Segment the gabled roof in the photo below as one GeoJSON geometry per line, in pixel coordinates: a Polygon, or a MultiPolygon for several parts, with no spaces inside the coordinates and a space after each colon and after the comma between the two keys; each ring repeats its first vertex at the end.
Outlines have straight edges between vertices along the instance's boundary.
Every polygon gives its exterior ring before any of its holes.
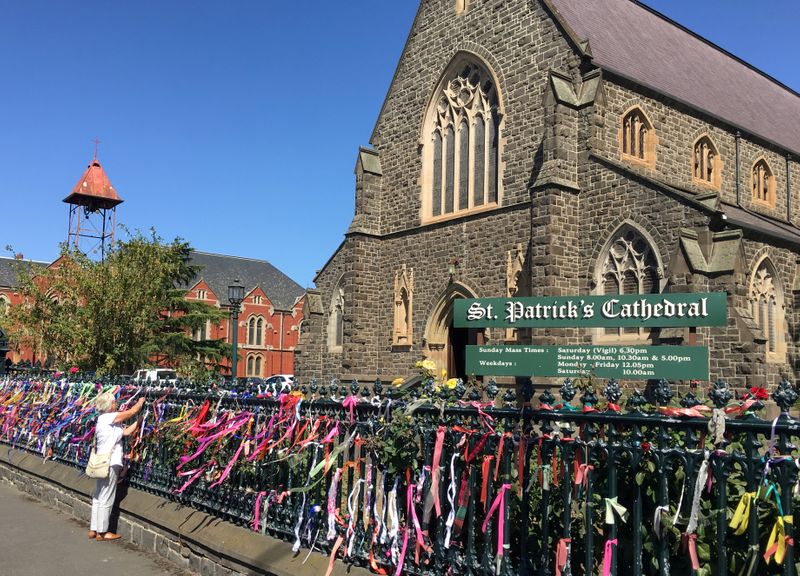
{"type": "Polygon", "coordinates": [[[0,287],[14,288],[18,286],[18,274],[20,269],[27,270],[34,268],[39,268],[46,267],[48,263],[28,260],[20,260],[13,258],[8,258],[0,257],[0,287]]]}
{"type": "Polygon", "coordinates": [[[664,16],[634,0],[546,0],[570,30],[589,43],[589,53],[595,65],[709,114],[747,132],[772,142],[789,151],[800,152],[800,95],[764,73],[664,16]]]}
{"type": "Polygon", "coordinates": [[[105,172],[96,158],[94,158],[68,197],[62,202],[87,206],[91,210],[112,208],[124,201],[117,194],[110,182],[105,172]]]}
{"type": "Polygon", "coordinates": [[[196,278],[190,282],[190,287],[203,279],[224,306],[227,302],[228,286],[238,279],[245,288],[245,294],[250,293],[255,287],[260,286],[274,307],[281,310],[290,310],[294,303],[305,291],[302,287],[269,263],[261,260],[193,251],[191,255],[191,264],[202,267],[196,278]]]}

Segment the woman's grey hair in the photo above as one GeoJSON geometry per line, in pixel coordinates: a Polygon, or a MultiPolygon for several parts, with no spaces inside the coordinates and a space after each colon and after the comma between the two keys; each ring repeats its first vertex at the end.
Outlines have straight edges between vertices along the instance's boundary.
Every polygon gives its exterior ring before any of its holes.
{"type": "Polygon", "coordinates": [[[98,394],[95,400],[95,404],[97,411],[101,413],[105,413],[109,411],[112,407],[115,401],[115,396],[109,392],[98,394]]]}

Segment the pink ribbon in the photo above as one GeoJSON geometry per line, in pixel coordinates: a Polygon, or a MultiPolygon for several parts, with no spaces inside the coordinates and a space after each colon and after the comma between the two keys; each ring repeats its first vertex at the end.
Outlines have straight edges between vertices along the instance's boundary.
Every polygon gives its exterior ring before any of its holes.
{"type": "Polygon", "coordinates": [[[494,421],[493,417],[485,412],[484,408],[493,408],[495,403],[491,402],[482,403],[477,401],[465,402],[467,401],[458,401],[463,406],[470,406],[476,409],[483,425],[493,433],[495,432],[494,428],[488,423],[494,421]]]}
{"type": "Polygon", "coordinates": [[[570,538],[561,538],[557,544],[556,557],[556,570],[555,572],[556,576],[561,576],[563,567],[565,569],[568,559],[568,547],[571,540],[570,538]]]}
{"type": "Polygon", "coordinates": [[[439,426],[437,432],[432,465],[431,488],[431,492],[437,517],[441,516],[441,508],[439,492],[440,476],[440,464],[443,447],[445,432],[445,426],[439,426]]]}
{"type": "Polygon", "coordinates": [[[221,484],[228,476],[233,466],[238,459],[247,441],[243,439],[238,448],[234,456],[228,463],[221,476],[217,481],[210,485],[210,488],[213,488],[221,484]]]}
{"type": "Polygon", "coordinates": [[[700,565],[696,547],[697,533],[693,533],[688,535],[687,534],[688,548],[692,566],[692,569],[696,571],[700,570],[700,565]]]}
{"type": "Polygon", "coordinates": [[[605,545],[603,561],[602,576],[610,576],[612,556],[613,556],[613,546],[616,546],[618,543],[617,539],[610,539],[606,541],[605,545]]]}
{"type": "Polygon", "coordinates": [[[177,475],[179,476],[183,476],[192,475],[181,487],[181,488],[175,491],[176,494],[181,494],[198,478],[204,473],[206,469],[213,461],[210,461],[205,464],[199,468],[186,472],[182,472],[177,475]]]}
{"type": "Polygon", "coordinates": [[[510,484],[503,484],[490,509],[482,525],[482,532],[485,533],[489,522],[499,507],[500,509],[498,520],[497,558],[502,557],[504,553],[503,543],[504,541],[504,506],[505,492],[511,487],[510,484]]]}
{"type": "Polygon", "coordinates": [[[346,399],[342,401],[342,406],[345,408],[349,408],[350,419],[350,423],[353,424],[354,422],[354,409],[358,401],[355,395],[350,395],[346,399]]]}
{"type": "Polygon", "coordinates": [[[261,503],[262,499],[267,493],[263,491],[260,491],[257,496],[255,505],[253,527],[253,531],[258,531],[260,524],[260,517],[261,503]]]}
{"type": "Polygon", "coordinates": [[[339,426],[338,421],[333,428],[325,437],[325,438],[320,441],[321,444],[326,444],[332,442],[337,436],[339,432],[339,426]]]}

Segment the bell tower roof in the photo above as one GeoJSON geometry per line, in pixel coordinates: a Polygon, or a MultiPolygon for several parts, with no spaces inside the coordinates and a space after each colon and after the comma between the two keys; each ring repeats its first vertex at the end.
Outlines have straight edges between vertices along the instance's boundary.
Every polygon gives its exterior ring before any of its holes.
{"type": "Polygon", "coordinates": [[[92,211],[112,208],[123,202],[116,192],[96,157],[95,157],[69,195],[62,202],[83,206],[92,211]]]}

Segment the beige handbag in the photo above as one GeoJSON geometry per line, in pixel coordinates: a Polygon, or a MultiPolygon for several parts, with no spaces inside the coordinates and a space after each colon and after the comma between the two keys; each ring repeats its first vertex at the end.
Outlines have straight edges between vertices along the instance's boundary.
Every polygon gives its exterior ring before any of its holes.
{"type": "Polygon", "coordinates": [[[112,452],[110,452],[99,454],[96,451],[96,438],[95,438],[86,468],[85,475],[90,478],[99,479],[104,479],[108,477],[112,452]]]}

